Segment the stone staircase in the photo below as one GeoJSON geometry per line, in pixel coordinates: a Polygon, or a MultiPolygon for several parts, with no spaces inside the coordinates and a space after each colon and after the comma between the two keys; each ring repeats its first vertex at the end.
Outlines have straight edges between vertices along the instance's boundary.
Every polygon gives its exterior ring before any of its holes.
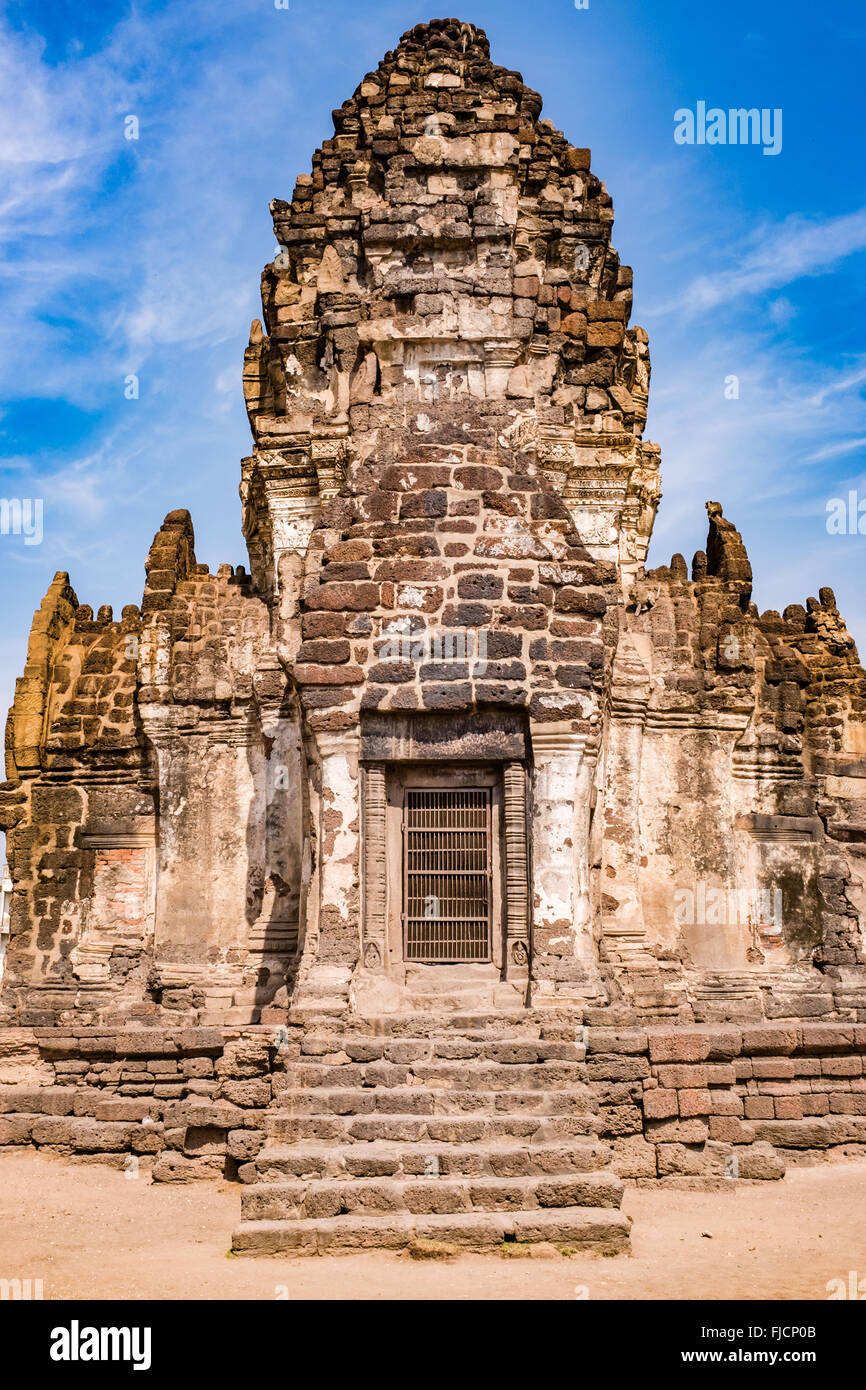
{"type": "Polygon", "coordinates": [[[609,1166],[610,1150],[600,1139],[597,1097],[581,1077],[584,1052],[573,1021],[546,1024],[526,1015],[413,1015],[338,1025],[331,1019],[312,1020],[274,1078],[274,1100],[265,1117],[266,1141],[256,1160],[242,1165],[242,1220],[233,1237],[234,1252],[254,1254],[321,1254],[372,1248],[400,1250],[424,1241],[471,1250],[548,1242],[563,1250],[614,1254],[628,1251],[630,1221],[619,1212],[623,1184],[609,1166]]]}

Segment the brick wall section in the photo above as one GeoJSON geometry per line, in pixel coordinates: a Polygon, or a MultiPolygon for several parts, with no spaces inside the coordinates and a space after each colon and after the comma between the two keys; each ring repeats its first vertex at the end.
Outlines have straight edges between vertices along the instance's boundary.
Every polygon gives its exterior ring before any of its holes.
{"type": "Polygon", "coordinates": [[[589,1029],[587,1064],[591,1078],[603,1089],[602,1109],[623,1176],[638,1178],[697,1176],[775,1177],[783,1174],[780,1152],[794,1158],[805,1153],[866,1143],[866,1078],[862,1064],[866,1046],[866,1025],[799,1024],[748,1028],[723,1025],[692,1030],[612,1031],[589,1029]]]}
{"type": "Polygon", "coordinates": [[[24,1080],[0,1086],[0,1146],[29,1144],[79,1155],[98,1154],[121,1166],[131,1155],[157,1157],[154,1179],[185,1179],[234,1173],[233,1162],[257,1153],[262,1141],[261,1118],[271,1097],[270,1075],[273,1030],[251,1030],[245,1035],[236,1030],[181,1027],[174,1031],[150,1030],[111,1034],[95,1029],[8,1030],[0,1036],[0,1076],[26,1075],[24,1080]]]}
{"type": "MultiPolygon", "coordinates": [[[[690,575],[683,555],[674,555],[669,565],[650,570],[636,585],[631,598],[640,612],[639,629],[652,635],[659,686],[653,703],[666,708],[730,711],[755,709],[754,725],[738,746],[738,753],[760,749],[760,756],[780,767],[802,770],[804,740],[812,755],[842,756],[847,714],[857,722],[866,710],[866,678],[853,640],[838,609],[833,589],[824,587],[804,605],[790,604],[781,615],[773,609],[761,614],[752,601],[752,571],[740,534],[722,514],[718,504],[708,503],[709,523],[707,550],[695,554],[690,575]]],[[[842,811],[828,806],[825,811],[831,819],[842,811]]]]}
{"type": "MultiPolygon", "coordinates": [[[[565,1045],[580,1062],[580,1084],[590,1084],[598,1102],[596,1129],[619,1176],[637,1181],[782,1177],[787,1163],[819,1158],[833,1148],[857,1155],[866,1152],[866,1024],[633,1030],[592,1026],[585,1030],[570,1017],[556,1014],[509,1023],[499,1018],[452,1021],[455,1042],[465,1032],[482,1041],[482,1053],[501,1064],[525,1062],[521,1046],[503,1047],[502,1038],[543,1036],[547,1053],[565,1045]]],[[[120,1166],[133,1154],[155,1160],[155,1180],[183,1180],[224,1175],[253,1179],[251,1164],[265,1142],[268,1108],[280,1106],[286,1066],[301,1059],[316,1062],[323,1020],[290,1020],[286,1028],[127,1030],[112,1034],[94,1028],[6,1030],[0,1035],[0,1148],[29,1145],[80,1155],[99,1155],[120,1166]]],[[[375,1086],[384,1063],[418,1054],[423,1019],[391,1019],[386,1032],[368,1038],[360,1021],[323,1021],[328,1033],[344,1030],[343,1044],[356,1062],[359,1084],[375,1086]]],[[[444,1025],[428,1017],[425,1035],[432,1040],[444,1025]]],[[[464,1084],[471,1085],[471,1063],[464,1084]]]]}
{"type": "Polygon", "coordinates": [[[603,622],[615,576],[613,566],[594,561],[580,542],[566,507],[548,485],[511,457],[462,445],[419,450],[415,444],[414,457],[402,464],[368,464],[353,498],[340,498],[311,546],[303,601],[302,642],[294,671],[310,728],[339,729],[356,725],[359,710],[471,710],[483,705],[525,709],[538,722],[563,721],[590,732],[605,665],[603,622]],[[437,645],[451,641],[459,659],[437,660],[437,645]],[[413,644],[425,643],[425,633],[429,660],[412,659],[413,644]],[[341,540],[327,546],[327,538],[339,519],[341,540]]]}
{"type": "Polygon", "coordinates": [[[228,708],[232,701],[248,700],[252,694],[255,663],[267,635],[268,623],[266,607],[252,595],[251,582],[243,566],[221,565],[213,575],[206,564],[197,563],[194,551],[194,533],[188,511],[171,512],[155,537],[145,566],[147,575],[142,605],[144,620],[144,653],[139,672],[138,702],[228,708]]]}
{"type": "MultiPolygon", "coordinates": [[[[632,588],[635,629],[652,639],[654,688],[648,707],[649,717],[676,715],[710,722],[717,717],[749,719],[731,747],[733,777],[758,776],[752,798],[756,812],[813,822],[817,826],[814,885],[808,884],[802,857],[795,850],[784,865],[777,861],[772,871],[773,887],[782,891],[785,903],[785,934],[796,954],[829,969],[814,992],[831,989],[837,968],[863,965],[863,949],[856,897],[860,869],[847,846],[863,846],[866,760],[859,751],[859,728],[866,705],[866,675],[831,588],[821,587],[818,598],[761,614],[752,600],[752,569],[740,534],[711,501],[707,548],[694,556],[690,575],[683,555],[674,555],[669,565],[648,571],[632,588]]],[[[833,1006],[788,999],[783,985],[774,1002],[791,1017],[831,1012],[833,1006]]],[[[696,837],[706,849],[723,818],[709,798],[696,837]]],[[[736,873],[729,865],[726,876],[733,882],[736,873]]],[[[734,840],[726,826],[728,849],[734,840]]]]}
{"type": "Polygon", "coordinates": [[[143,933],[149,909],[149,902],[145,892],[147,851],[142,848],[99,849],[96,854],[96,888],[112,919],[120,925],[122,931],[134,934],[143,933]]]}

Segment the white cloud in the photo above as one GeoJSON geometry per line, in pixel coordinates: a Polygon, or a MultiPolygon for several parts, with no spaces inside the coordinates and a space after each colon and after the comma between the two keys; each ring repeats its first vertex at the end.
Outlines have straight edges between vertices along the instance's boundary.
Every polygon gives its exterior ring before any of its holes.
{"type": "Polygon", "coordinates": [[[780,610],[817,592],[823,584],[834,588],[848,626],[866,652],[866,609],[862,581],[866,537],[845,538],[827,535],[826,502],[849,487],[832,463],[853,453],[854,435],[866,434],[866,403],[860,390],[866,374],[848,365],[836,370],[802,359],[794,343],[781,344],[758,334],[711,335],[687,354],[671,323],[657,338],[648,437],[661,443],[663,498],[651,548],[650,565],[666,564],[673,552],[690,555],[704,547],[707,533],[706,500],[720,501],[727,517],[741,530],[753,564],[756,603],[780,610]],[[740,399],[725,399],[724,380],[733,373],[740,378],[740,399]]]}
{"type": "Polygon", "coordinates": [[[103,165],[116,149],[116,135],[112,131],[111,113],[121,109],[123,96],[131,91],[131,84],[122,77],[119,68],[100,54],[69,65],[48,66],[43,60],[44,43],[38,36],[14,33],[0,18],[0,162],[4,191],[0,207],[0,245],[19,232],[44,233],[46,211],[62,205],[69,213],[83,190],[96,188],[103,165]]]}
{"type": "Polygon", "coordinates": [[[852,453],[866,448],[866,435],[858,438],[840,441],[823,447],[808,456],[808,462],[820,462],[852,453]]]}
{"type": "Polygon", "coordinates": [[[654,310],[655,315],[677,311],[696,313],[710,310],[746,296],[754,296],[789,285],[802,277],[827,273],[849,255],[866,247],[866,208],[842,216],[823,219],[792,215],[782,223],[761,227],[743,247],[736,265],[714,274],[697,276],[676,296],[654,310]]]}
{"type": "Polygon", "coordinates": [[[847,393],[866,382],[866,366],[862,366],[853,370],[832,377],[824,384],[810,398],[810,402],[815,405],[820,406],[830,397],[842,393],[847,393]]]}
{"type": "Polygon", "coordinates": [[[771,320],[778,328],[786,328],[796,316],[798,311],[788,298],[781,296],[769,303],[768,312],[771,320]]]}

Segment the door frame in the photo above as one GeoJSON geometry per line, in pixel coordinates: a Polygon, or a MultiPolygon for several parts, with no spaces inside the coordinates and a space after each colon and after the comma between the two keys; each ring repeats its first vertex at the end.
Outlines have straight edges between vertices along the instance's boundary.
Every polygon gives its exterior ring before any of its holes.
{"type": "Polygon", "coordinates": [[[407,789],[453,790],[463,788],[482,787],[490,789],[491,827],[490,861],[491,865],[490,956],[487,961],[475,962],[501,974],[503,970],[505,926],[503,918],[505,905],[504,806],[502,767],[497,765],[467,763],[440,765],[405,763],[388,765],[386,773],[387,948],[389,965],[397,972],[409,964],[413,967],[462,966],[474,964],[470,961],[438,962],[406,961],[404,955],[404,849],[403,822],[405,793],[407,789]]]}

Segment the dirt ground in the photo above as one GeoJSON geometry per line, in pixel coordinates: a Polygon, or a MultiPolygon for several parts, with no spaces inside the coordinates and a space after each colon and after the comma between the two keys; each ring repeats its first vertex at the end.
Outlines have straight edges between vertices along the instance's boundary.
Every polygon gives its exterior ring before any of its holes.
{"type": "Polygon", "coordinates": [[[377,1253],[321,1258],[249,1258],[229,1256],[231,1231],[239,1218],[240,1199],[237,1185],[154,1186],[145,1172],[136,1180],[103,1164],[85,1164],[35,1153],[0,1153],[0,1278],[42,1278],[45,1299],[441,1299],[828,1299],[827,1281],[866,1275],[866,1163],[830,1164],[793,1170],[782,1182],[751,1185],[732,1182],[719,1193],[628,1189],[623,1208],[634,1218],[632,1255],[613,1258],[465,1255],[449,1261],[416,1261],[405,1255],[377,1253]]]}

